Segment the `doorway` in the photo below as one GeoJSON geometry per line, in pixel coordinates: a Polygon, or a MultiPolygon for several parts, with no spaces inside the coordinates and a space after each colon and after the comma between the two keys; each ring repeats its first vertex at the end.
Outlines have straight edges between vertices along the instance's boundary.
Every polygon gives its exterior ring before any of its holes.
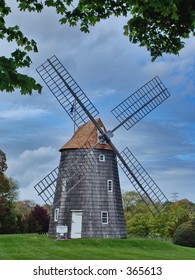
{"type": "Polygon", "coordinates": [[[71,231],[71,238],[81,238],[82,228],[82,216],[83,212],[80,210],[72,210],[72,214],[71,231]]]}

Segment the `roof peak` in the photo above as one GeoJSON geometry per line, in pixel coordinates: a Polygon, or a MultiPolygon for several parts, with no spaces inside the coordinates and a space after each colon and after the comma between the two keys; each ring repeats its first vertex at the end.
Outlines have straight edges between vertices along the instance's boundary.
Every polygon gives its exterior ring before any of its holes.
{"type": "MultiPolygon", "coordinates": [[[[98,141],[98,134],[99,132],[95,125],[94,125],[92,121],[88,121],[88,122],[79,127],[75,132],[71,138],[60,150],[62,152],[63,150],[70,149],[89,148],[94,147],[95,149],[108,150],[112,150],[110,146],[106,143],[107,144],[99,144],[98,141]]],[[[105,132],[106,130],[106,129],[103,123],[99,117],[96,121],[100,127],[102,127],[105,132]]]]}

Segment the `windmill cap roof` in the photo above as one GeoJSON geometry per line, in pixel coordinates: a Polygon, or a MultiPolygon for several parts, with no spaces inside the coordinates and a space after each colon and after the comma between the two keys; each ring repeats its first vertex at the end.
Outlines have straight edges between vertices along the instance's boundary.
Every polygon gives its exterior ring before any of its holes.
{"type": "MultiPolygon", "coordinates": [[[[98,140],[98,131],[94,124],[93,125],[92,121],[89,121],[77,129],[70,140],[62,147],[61,146],[60,152],[67,149],[68,149],[89,148],[95,146],[94,149],[112,150],[110,146],[107,144],[97,144],[98,140]]],[[[96,121],[100,127],[104,129],[104,131],[106,131],[105,127],[101,120],[100,119],[96,119],[96,121]]]]}

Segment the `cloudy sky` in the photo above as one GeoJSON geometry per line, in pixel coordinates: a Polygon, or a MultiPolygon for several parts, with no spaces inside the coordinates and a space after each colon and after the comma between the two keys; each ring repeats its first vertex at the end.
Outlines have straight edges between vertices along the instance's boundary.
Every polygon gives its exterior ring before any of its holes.
{"type": "MultiPolygon", "coordinates": [[[[110,112],[113,108],[153,77],[158,74],[172,96],[127,132],[123,127],[116,131],[113,140],[119,151],[122,151],[125,147],[129,148],[169,199],[173,199],[172,193],[177,193],[177,199],[187,198],[195,203],[195,51],[195,42],[194,38],[187,39],[185,49],[181,50],[180,56],[166,55],[152,63],[150,55],[145,49],[129,43],[128,38],[124,37],[122,27],[127,19],[122,18],[112,19],[99,23],[96,27],[92,28],[90,34],[81,33],[77,27],[60,26],[57,15],[51,9],[47,9],[41,14],[21,14],[13,7],[13,13],[8,19],[10,25],[18,24],[27,36],[36,40],[38,44],[39,53],[31,55],[33,62],[31,68],[24,71],[42,83],[35,69],[48,58],[55,54],[71,74],[99,111],[99,115],[109,130],[115,127],[117,122],[110,112]]],[[[7,175],[16,179],[20,186],[20,199],[32,199],[39,203],[43,203],[37,196],[33,186],[59,164],[60,154],[58,150],[72,136],[74,127],[72,122],[45,85],[41,95],[35,92],[30,96],[21,96],[19,92],[9,93],[0,93],[0,148],[6,153],[8,166],[7,175]]],[[[15,45],[9,45],[5,42],[1,42],[0,55],[7,55],[14,49],[15,45]]],[[[131,184],[120,171],[121,186],[122,190],[133,190],[131,184]]]]}

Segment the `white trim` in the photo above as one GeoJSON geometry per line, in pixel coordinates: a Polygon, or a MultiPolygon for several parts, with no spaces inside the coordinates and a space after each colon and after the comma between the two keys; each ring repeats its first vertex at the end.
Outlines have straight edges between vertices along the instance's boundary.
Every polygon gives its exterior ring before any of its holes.
{"type": "Polygon", "coordinates": [[[77,211],[72,211],[72,215],[71,228],[71,238],[81,238],[82,236],[82,219],[83,211],[75,210],[77,211]]]}
{"type": "Polygon", "coordinates": [[[103,154],[99,154],[99,161],[104,162],[105,162],[105,155],[103,154]]]}
{"type": "Polygon", "coordinates": [[[107,189],[108,193],[112,193],[113,191],[113,180],[107,180],[107,189]]]}
{"type": "Polygon", "coordinates": [[[101,223],[104,224],[108,224],[108,211],[101,211],[101,223]]]}
{"type": "Polygon", "coordinates": [[[65,192],[66,191],[66,187],[67,181],[66,179],[62,179],[62,192],[65,192]]]}
{"type": "Polygon", "coordinates": [[[54,221],[57,222],[59,218],[59,208],[55,208],[54,211],[54,221]]]}

